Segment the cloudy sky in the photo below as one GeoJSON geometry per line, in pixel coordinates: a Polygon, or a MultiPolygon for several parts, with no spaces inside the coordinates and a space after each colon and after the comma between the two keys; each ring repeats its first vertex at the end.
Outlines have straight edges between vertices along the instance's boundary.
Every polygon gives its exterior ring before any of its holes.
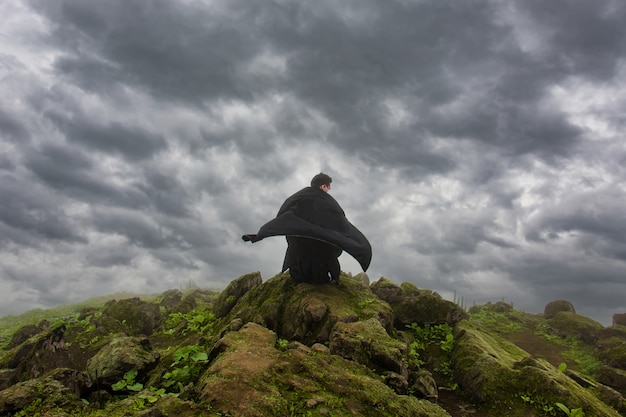
{"type": "MultiPolygon", "coordinates": [[[[281,269],[286,242],[278,237],[250,245],[239,238],[274,217],[284,199],[307,184],[321,170],[334,177],[332,192],[350,219],[371,241],[374,256],[368,274],[373,282],[383,275],[398,283],[408,281],[470,304],[503,299],[536,314],[552,299],[571,299],[577,311],[609,326],[613,314],[626,312],[626,4],[621,0],[594,2],[583,0],[342,0],[297,1],[293,0],[2,0],[0,36],[0,315],[53,306],[120,291],[150,293],[186,286],[191,279],[199,286],[220,289],[239,275],[259,270],[267,280],[281,269]]],[[[343,271],[361,272],[357,262],[344,254],[340,259],[343,271]]]]}

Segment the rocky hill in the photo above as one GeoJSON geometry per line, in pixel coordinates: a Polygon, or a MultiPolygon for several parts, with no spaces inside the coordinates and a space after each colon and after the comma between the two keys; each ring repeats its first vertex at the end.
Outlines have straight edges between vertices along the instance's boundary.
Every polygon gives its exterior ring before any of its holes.
{"type": "Polygon", "coordinates": [[[44,320],[19,326],[19,317],[0,321],[0,416],[181,416],[406,416],[439,417],[623,416],[626,409],[626,326],[618,324],[606,327],[577,313],[567,300],[549,303],[543,315],[524,313],[501,301],[473,307],[468,311],[430,291],[407,283],[397,285],[384,277],[370,285],[366,275],[342,275],[340,285],[294,284],[287,272],[263,282],[258,272],[235,279],[224,291],[194,290],[171,290],[157,296],[128,298],[50,311],[44,320]]]}

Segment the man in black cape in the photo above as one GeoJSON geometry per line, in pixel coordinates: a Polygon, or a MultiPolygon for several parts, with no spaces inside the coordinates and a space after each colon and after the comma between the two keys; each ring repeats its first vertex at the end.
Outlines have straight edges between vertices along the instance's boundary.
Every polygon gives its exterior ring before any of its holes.
{"type": "Polygon", "coordinates": [[[344,250],[356,259],[365,272],[369,266],[372,254],[371,245],[362,233],[348,221],[343,210],[334,198],[327,193],[331,187],[332,178],[321,172],[312,178],[310,187],[304,188],[287,199],[281,207],[276,218],[263,225],[256,235],[242,235],[244,241],[257,242],[267,237],[285,235],[288,243],[282,271],[289,269],[293,279],[298,282],[321,283],[338,283],[340,271],[338,258],[344,250]]]}

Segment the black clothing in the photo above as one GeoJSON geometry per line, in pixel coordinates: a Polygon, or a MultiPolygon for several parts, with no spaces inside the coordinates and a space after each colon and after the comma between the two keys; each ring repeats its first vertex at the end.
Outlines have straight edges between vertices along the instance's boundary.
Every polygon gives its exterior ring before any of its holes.
{"type": "Polygon", "coordinates": [[[362,233],[348,221],[343,210],[332,196],[318,188],[306,187],[288,198],[281,207],[276,218],[263,225],[256,235],[244,235],[242,240],[256,242],[270,236],[287,236],[288,246],[282,270],[290,269],[291,274],[296,281],[301,280],[309,282],[326,282],[339,278],[339,263],[337,259],[344,249],[359,262],[364,271],[368,268],[372,257],[371,245],[362,233]]]}

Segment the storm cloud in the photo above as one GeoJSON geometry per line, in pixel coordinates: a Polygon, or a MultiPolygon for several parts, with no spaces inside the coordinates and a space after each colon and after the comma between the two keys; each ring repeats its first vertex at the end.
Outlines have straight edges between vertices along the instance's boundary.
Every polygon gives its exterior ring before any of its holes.
{"type": "MultiPolygon", "coordinates": [[[[279,271],[286,244],[280,237],[249,245],[239,238],[274,217],[283,200],[306,185],[321,170],[334,177],[332,192],[352,222],[371,240],[374,255],[368,274],[373,281],[381,276],[438,291],[445,297],[462,296],[469,304],[503,299],[528,312],[540,312],[549,300],[571,299],[578,312],[610,325],[611,314],[626,312],[626,185],[626,146],[626,5],[621,1],[402,1],[186,1],[5,0],[0,6],[4,19],[0,44],[0,315],[80,301],[90,296],[119,291],[156,292],[193,283],[219,289],[238,276],[259,269],[266,280],[279,271]]],[[[357,262],[342,254],[343,270],[360,273],[357,262]]]]}

